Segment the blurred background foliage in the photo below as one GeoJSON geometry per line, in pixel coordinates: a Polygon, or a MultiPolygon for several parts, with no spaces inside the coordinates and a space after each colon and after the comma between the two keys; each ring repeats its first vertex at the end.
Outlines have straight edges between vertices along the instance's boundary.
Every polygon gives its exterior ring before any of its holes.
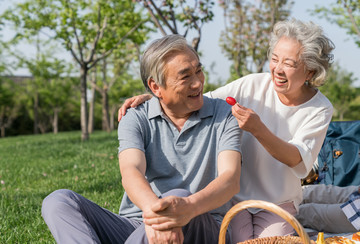
{"type": "MultiPolygon", "coordinates": [[[[94,130],[113,131],[117,124],[117,111],[126,98],[145,92],[139,73],[139,56],[153,33],[170,34],[180,34],[187,38],[190,43],[197,51],[202,42],[202,27],[213,20],[215,1],[209,0],[163,0],[159,1],[131,0],[118,1],[110,0],[21,0],[12,2],[0,15],[0,125],[1,137],[30,134],[80,130],[82,140],[87,140],[94,130]],[[14,75],[20,70],[25,70],[30,75],[24,76],[14,75]],[[5,40],[4,33],[10,31],[13,35],[5,40]],[[28,50],[21,49],[21,45],[27,45],[28,50]],[[64,59],[63,54],[71,58],[64,59]]],[[[244,75],[255,72],[265,72],[268,65],[266,55],[269,37],[273,26],[277,21],[290,18],[293,1],[277,0],[247,1],[243,0],[225,1],[216,2],[223,9],[225,24],[219,43],[224,54],[232,63],[230,70],[224,72],[230,73],[230,79],[214,83],[206,82],[204,92],[214,89],[244,75]]],[[[327,84],[320,88],[333,104],[335,109],[333,120],[358,120],[360,116],[360,88],[354,86],[355,78],[338,64],[334,63],[329,73],[327,84]]],[[[312,9],[312,14],[328,20],[346,30],[360,49],[360,1],[339,0],[333,2],[327,7],[312,9]]],[[[208,78],[211,74],[211,70],[204,70],[208,78]]]]}

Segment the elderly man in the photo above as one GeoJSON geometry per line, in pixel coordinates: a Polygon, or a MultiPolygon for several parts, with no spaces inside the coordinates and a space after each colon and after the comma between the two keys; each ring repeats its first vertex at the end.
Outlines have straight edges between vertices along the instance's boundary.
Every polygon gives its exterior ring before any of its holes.
{"type": "Polygon", "coordinates": [[[240,144],[241,132],[229,106],[224,101],[203,97],[204,76],[199,58],[194,49],[186,43],[185,39],[178,35],[169,35],[153,42],[143,54],[140,70],[145,87],[155,95],[152,99],[135,109],[130,109],[122,119],[118,126],[119,148],[119,162],[123,186],[125,191],[120,208],[119,215],[110,212],[69,190],[55,191],[44,200],[42,211],[45,220],[58,243],[168,243],[217,243],[220,225],[223,216],[229,208],[229,200],[241,189],[239,184],[241,164],[240,144]]]}

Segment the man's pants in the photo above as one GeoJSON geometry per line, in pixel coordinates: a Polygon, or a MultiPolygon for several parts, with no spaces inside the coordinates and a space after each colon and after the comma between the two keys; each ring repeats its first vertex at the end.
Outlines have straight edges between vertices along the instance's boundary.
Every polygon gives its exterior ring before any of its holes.
{"type": "Polygon", "coordinates": [[[341,233],[354,232],[358,231],[354,227],[348,220],[346,216],[341,209],[340,206],[347,201],[351,194],[359,189],[359,186],[353,186],[341,187],[330,185],[319,184],[317,185],[308,185],[303,187],[303,201],[299,207],[299,213],[296,217],[303,226],[320,231],[334,233],[341,233]]]}
{"type": "MultiPolygon", "coordinates": [[[[140,221],[132,220],[121,216],[101,207],[82,196],[70,190],[63,189],[55,191],[45,198],[42,207],[42,215],[57,243],[128,243],[132,244],[139,243],[148,243],[146,236],[144,224],[140,221]]],[[[204,243],[218,243],[218,239],[220,224],[208,213],[193,218],[187,225],[182,228],[184,236],[184,243],[195,243],[199,244],[204,243]]],[[[183,197],[190,195],[188,191],[180,189],[174,189],[161,196],[163,197],[173,195],[183,197]]]]}

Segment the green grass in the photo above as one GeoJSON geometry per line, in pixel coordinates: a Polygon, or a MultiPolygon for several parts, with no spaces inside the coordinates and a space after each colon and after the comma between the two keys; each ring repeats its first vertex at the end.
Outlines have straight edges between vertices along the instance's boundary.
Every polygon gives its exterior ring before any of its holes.
{"type": "Polygon", "coordinates": [[[64,132],[56,135],[52,134],[4,138],[0,138],[0,243],[56,243],[41,216],[41,205],[44,198],[54,190],[64,188],[76,191],[99,205],[117,213],[123,192],[117,158],[117,150],[118,144],[116,132],[109,133],[103,132],[96,132],[90,135],[90,141],[81,142],[80,132],[64,132]]]}

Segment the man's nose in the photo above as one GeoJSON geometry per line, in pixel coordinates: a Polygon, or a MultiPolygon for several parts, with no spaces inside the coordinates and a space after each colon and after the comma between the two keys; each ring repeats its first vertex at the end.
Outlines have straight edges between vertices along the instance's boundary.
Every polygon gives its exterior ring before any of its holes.
{"type": "Polygon", "coordinates": [[[191,88],[194,89],[195,89],[201,86],[203,82],[202,81],[200,77],[196,76],[195,77],[191,85],[191,88]]]}

